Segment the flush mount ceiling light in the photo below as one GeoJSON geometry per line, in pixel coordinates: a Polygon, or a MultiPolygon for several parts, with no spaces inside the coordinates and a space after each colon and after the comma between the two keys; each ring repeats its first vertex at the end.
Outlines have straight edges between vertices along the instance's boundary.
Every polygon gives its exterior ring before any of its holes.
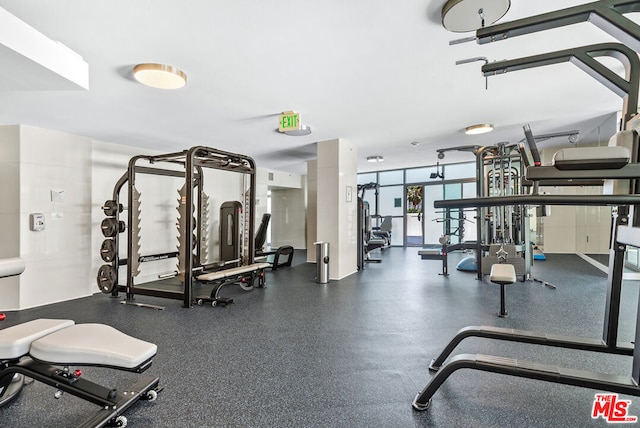
{"type": "Polygon", "coordinates": [[[369,156],[366,158],[367,162],[380,162],[384,161],[384,160],[383,156],[377,155],[373,156],[369,156]]]}
{"type": "Polygon", "coordinates": [[[136,80],[143,84],[154,88],[165,89],[177,89],[186,85],[187,81],[187,77],[184,72],[174,67],[162,64],[148,63],[139,64],[134,67],[134,76],[136,80]]]}
{"type": "Polygon", "coordinates": [[[448,30],[454,32],[465,32],[474,31],[487,25],[492,25],[506,14],[510,7],[510,0],[448,0],[442,10],[442,24],[448,30]]]}
{"type": "Polygon", "coordinates": [[[283,133],[290,136],[305,136],[311,134],[311,127],[307,125],[300,125],[299,129],[286,130],[283,133]]]}
{"type": "Polygon", "coordinates": [[[475,135],[487,133],[493,131],[494,127],[493,124],[475,124],[477,125],[472,125],[465,128],[465,134],[470,135],[475,135]]]}

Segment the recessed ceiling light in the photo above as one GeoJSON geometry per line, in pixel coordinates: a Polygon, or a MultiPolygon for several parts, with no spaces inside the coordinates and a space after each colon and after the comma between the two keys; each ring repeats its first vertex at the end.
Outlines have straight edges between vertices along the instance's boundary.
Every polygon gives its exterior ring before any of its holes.
{"type": "Polygon", "coordinates": [[[187,77],[184,72],[174,67],[162,64],[148,63],[139,64],[134,67],[134,76],[140,83],[154,88],[165,89],[177,89],[186,85],[187,81],[187,77]]]}
{"type": "Polygon", "coordinates": [[[416,147],[420,145],[420,143],[416,141],[414,141],[410,143],[411,146],[416,147]]]}
{"type": "Polygon", "coordinates": [[[384,161],[384,160],[383,156],[377,155],[373,156],[369,156],[366,158],[367,162],[380,162],[384,161]]]}
{"type": "Polygon", "coordinates": [[[477,125],[472,125],[465,128],[465,134],[470,135],[476,135],[491,132],[494,128],[493,124],[475,124],[477,125]]]}

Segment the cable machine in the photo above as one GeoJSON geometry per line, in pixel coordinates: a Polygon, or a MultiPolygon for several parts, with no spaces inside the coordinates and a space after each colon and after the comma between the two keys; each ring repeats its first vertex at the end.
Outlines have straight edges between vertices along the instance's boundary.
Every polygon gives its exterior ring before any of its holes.
{"type": "MultiPolygon", "coordinates": [[[[553,167],[541,167],[537,149],[532,149],[534,165],[527,167],[526,179],[539,182],[598,180],[618,180],[618,190],[626,185],[627,194],[602,195],[538,195],[535,191],[530,195],[507,196],[450,201],[436,201],[435,208],[501,206],[514,204],[533,205],[612,205],[618,208],[613,210],[608,282],[602,340],[550,335],[544,333],[500,328],[471,326],[461,329],[429,367],[437,373],[415,398],[412,405],[415,410],[428,409],[432,397],[449,375],[461,368],[467,368],[631,395],[640,397],[640,349],[634,345],[640,342],[640,318],[636,322],[635,342],[631,343],[618,343],[618,332],[625,250],[627,245],[640,246],[640,182],[637,178],[640,167],[639,136],[631,128],[638,111],[638,97],[640,82],[640,61],[636,52],[618,43],[607,43],[508,61],[487,64],[481,68],[485,76],[504,71],[530,68],[566,61],[572,62],[601,82],[623,98],[623,130],[610,139],[610,146],[622,143],[621,147],[606,147],[595,156],[587,151],[567,153],[561,164],[553,167]],[[506,358],[475,354],[460,354],[444,362],[461,341],[468,337],[478,337],[603,353],[632,356],[631,377],[572,369],[506,358]],[[626,73],[624,79],[594,59],[600,56],[612,56],[625,65],[626,73]],[[589,169],[576,169],[572,164],[589,164],[589,169]],[[626,152],[626,163],[621,162],[620,152],[626,152]],[[614,155],[605,158],[604,151],[614,155]]],[[[640,11],[640,1],[604,0],[478,30],[478,41],[484,43],[588,20],[640,51],[640,27],[620,14],[640,11]]]]}

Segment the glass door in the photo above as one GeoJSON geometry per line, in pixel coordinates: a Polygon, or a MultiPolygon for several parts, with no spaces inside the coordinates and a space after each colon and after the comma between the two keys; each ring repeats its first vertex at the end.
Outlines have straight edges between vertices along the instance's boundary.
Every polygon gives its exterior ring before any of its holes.
{"type": "Polygon", "coordinates": [[[444,199],[443,184],[425,185],[424,188],[424,195],[425,193],[424,208],[423,235],[423,246],[430,245],[440,245],[440,239],[443,234],[444,227],[442,209],[434,209],[434,201],[444,199]]]}
{"type": "Polygon", "coordinates": [[[405,234],[405,246],[422,246],[424,241],[423,225],[424,221],[424,205],[423,203],[425,186],[420,185],[405,186],[406,211],[405,218],[406,229],[405,234]]]}

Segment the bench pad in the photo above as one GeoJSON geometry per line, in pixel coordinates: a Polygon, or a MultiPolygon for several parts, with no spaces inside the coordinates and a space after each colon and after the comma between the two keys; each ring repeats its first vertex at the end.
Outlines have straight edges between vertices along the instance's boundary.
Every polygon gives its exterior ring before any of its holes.
{"type": "Polygon", "coordinates": [[[515,283],[516,279],[515,267],[511,264],[493,264],[491,268],[490,277],[490,281],[501,284],[515,283]]]}
{"type": "Polygon", "coordinates": [[[621,168],[630,162],[630,153],[628,148],[619,146],[609,147],[603,147],[571,148],[562,149],[555,153],[553,159],[553,163],[556,168],[560,170],[604,169],[616,169],[621,168]]]}
{"type": "Polygon", "coordinates": [[[131,337],[107,325],[89,323],[74,325],[55,332],[32,342],[30,353],[36,359],[54,364],[73,365],[102,365],[132,369],[137,367],[154,356],[157,351],[157,345],[131,337]]]}
{"type": "Polygon", "coordinates": [[[29,353],[30,346],[35,340],[61,329],[75,325],[74,320],[44,319],[38,319],[27,322],[0,330],[0,360],[18,358],[29,353]]]}
{"type": "Polygon", "coordinates": [[[233,276],[255,271],[266,268],[272,266],[268,263],[265,262],[261,263],[256,263],[249,265],[236,267],[236,268],[227,269],[210,273],[208,273],[197,276],[197,279],[201,281],[211,281],[228,278],[233,276]]]}

